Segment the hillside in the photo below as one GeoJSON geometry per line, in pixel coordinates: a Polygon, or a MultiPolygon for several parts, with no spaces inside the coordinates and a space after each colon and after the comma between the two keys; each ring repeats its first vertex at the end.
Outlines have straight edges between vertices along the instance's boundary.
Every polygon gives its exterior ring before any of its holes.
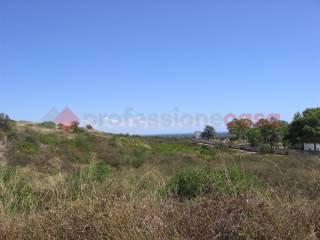
{"type": "Polygon", "coordinates": [[[0,239],[315,239],[320,236],[319,214],[320,180],[320,160],[318,156],[307,155],[283,156],[252,154],[233,151],[220,146],[213,148],[198,145],[188,138],[160,137],[144,137],[121,135],[113,135],[81,128],[73,133],[67,133],[50,125],[10,121],[0,130],[0,239]]]}

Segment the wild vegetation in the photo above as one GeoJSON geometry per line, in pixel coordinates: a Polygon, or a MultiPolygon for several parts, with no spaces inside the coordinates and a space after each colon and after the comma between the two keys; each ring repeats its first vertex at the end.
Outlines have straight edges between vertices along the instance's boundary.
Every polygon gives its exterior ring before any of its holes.
{"type": "Polygon", "coordinates": [[[318,156],[301,154],[285,156],[252,154],[234,151],[219,145],[212,147],[199,145],[187,138],[140,137],[136,136],[104,134],[88,127],[69,133],[59,129],[48,123],[38,125],[13,121],[8,118],[1,118],[0,125],[1,142],[4,147],[0,149],[4,156],[0,166],[0,239],[246,239],[317,239],[320,235],[320,160],[318,156]]]}

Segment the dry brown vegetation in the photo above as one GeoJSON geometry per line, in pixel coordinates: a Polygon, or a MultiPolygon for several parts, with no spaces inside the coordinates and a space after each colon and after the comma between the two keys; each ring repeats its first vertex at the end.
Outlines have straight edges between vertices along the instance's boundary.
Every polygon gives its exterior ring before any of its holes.
{"type": "Polygon", "coordinates": [[[237,196],[208,196],[202,199],[181,202],[173,200],[163,201],[157,201],[153,199],[140,199],[107,194],[104,198],[85,201],[77,201],[62,209],[55,209],[25,217],[11,218],[3,221],[1,231],[2,239],[315,239],[319,226],[317,220],[318,211],[315,212],[304,203],[284,203],[277,202],[273,203],[257,197],[243,195],[237,196]]]}
{"type": "Polygon", "coordinates": [[[319,157],[310,155],[281,156],[249,154],[222,148],[212,149],[194,144],[190,139],[118,136],[83,130],[75,134],[69,134],[55,130],[43,131],[34,126],[17,126],[13,124],[10,131],[2,132],[6,139],[6,162],[2,162],[0,168],[0,239],[152,239],[315,239],[320,238],[320,203],[319,199],[320,161],[319,157]]]}

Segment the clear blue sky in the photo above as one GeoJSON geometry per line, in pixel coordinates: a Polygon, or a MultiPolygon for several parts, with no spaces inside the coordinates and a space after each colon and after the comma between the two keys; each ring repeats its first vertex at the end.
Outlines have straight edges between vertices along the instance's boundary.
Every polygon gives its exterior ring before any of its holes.
{"type": "MultiPolygon", "coordinates": [[[[122,113],[128,108],[134,108],[133,113],[150,114],[172,114],[177,112],[191,114],[204,113],[209,114],[217,113],[223,116],[228,113],[280,113],[283,119],[290,120],[294,113],[308,107],[315,107],[319,105],[320,95],[320,0],[138,0],[92,0],[88,1],[70,0],[0,0],[0,112],[7,112],[12,118],[34,121],[40,121],[45,113],[54,107],[61,111],[66,105],[81,117],[86,113],[99,114],[122,113]]],[[[104,126],[100,129],[117,132],[147,133],[188,132],[198,129],[194,126],[170,126],[150,127],[140,126],[115,128],[104,126]]],[[[218,130],[223,130],[225,126],[217,126],[218,130]]]]}

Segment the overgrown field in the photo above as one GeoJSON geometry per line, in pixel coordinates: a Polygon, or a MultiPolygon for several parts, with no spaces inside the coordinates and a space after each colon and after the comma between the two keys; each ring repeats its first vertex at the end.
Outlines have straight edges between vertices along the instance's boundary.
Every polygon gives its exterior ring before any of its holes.
{"type": "Polygon", "coordinates": [[[11,127],[0,132],[0,138],[5,144],[5,160],[0,163],[0,239],[243,239],[320,239],[320,157],[308,155],[282,156],[252,154],[234,151],[220,147],[213,148],[196,145],[191,139],[122,136],[105,134],[91,130],[80,130],[76,133],[70,134],[45,126],[11,123],[11,127]]]}

